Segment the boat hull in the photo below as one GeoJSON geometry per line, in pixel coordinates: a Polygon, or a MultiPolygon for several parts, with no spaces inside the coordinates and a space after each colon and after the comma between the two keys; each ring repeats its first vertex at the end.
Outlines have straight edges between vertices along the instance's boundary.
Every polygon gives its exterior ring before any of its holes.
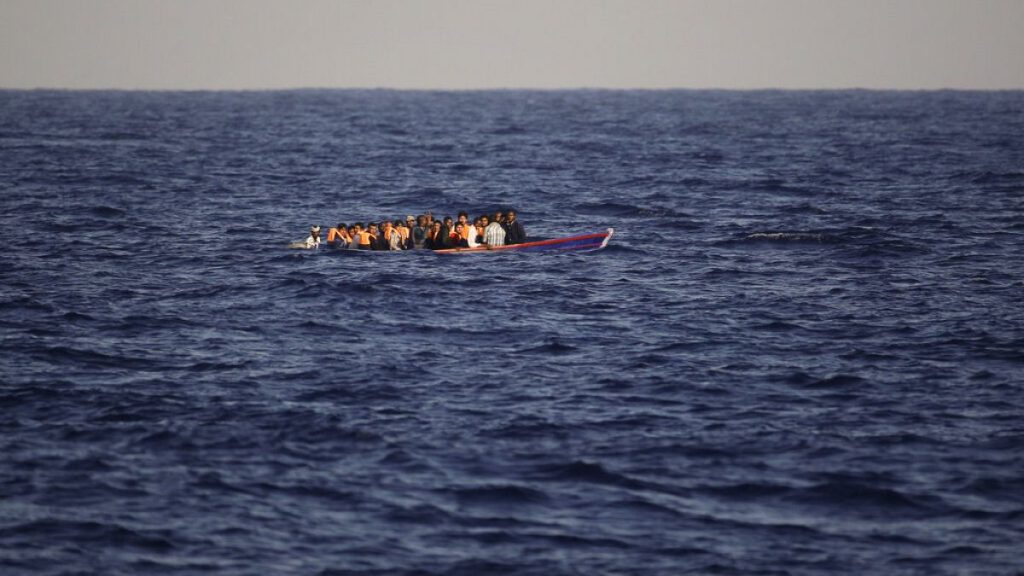
{"type": "Polygon", "coordinates": [[[444,255],[453,254],[488,253],[516,251],[521,252],[586,251],[599,250],[607,246],[614,232],[613,228],[608,228],[605,232],[593,233],[515,244],[493,247],[457,248],[438,250],[432,252],[444,255]]]}

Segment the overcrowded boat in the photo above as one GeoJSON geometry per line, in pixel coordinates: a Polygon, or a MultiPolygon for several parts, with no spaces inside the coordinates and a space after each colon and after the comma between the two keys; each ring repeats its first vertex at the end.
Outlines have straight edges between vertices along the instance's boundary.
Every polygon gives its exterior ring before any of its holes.
{"type": "Polygon", "coordinates": [[[603,249],[615,231],[610,227],[603,231],[547,239],[529,238],[514,209],[480,215],[470,222],[468,213],[460,212],[455,220],[450,216],[435,220],[431,212],[402,219],[360,222],[349,225],[343,222],[327,230],[325,239],[319,225],[312,226],[306,240],[290,243],[288,248],[310,250],[350,250],[383,251],[425,250],[440,254],[476,253],[502,251],[582,251],[603,249]]]}

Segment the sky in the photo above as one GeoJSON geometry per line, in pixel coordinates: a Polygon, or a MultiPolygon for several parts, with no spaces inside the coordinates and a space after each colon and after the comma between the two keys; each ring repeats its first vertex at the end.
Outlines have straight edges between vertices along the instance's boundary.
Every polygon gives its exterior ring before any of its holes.
{"type": "Polygon", "coordinates": [[[0,0],[0,88],[164,89],[398,88],[402,89],[583,88],[715,88],[1024,89],[1024,0],[0,0]]]}

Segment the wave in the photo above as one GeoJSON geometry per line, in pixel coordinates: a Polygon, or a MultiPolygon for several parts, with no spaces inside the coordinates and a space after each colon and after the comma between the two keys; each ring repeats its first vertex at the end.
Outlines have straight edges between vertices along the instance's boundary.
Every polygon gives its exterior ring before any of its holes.
{"type": "Polygon", "coordinates": [[[501,484],[466,488],[459,488],[452,491],[455,498],[461,505],[484,506],[495,506],[504,507],[542,504],[547,502],[549,498],[545,493],[539,490],[521,485],[501,484]]]}
{"type": "Polygon", "coordinates": [[[740,239],[741,242],[753,243],[774,243],[797,244],[807,243],[812,244],[836,244],[842,242],[839,237],[829,233],[823,232],[779,231],[768,231],[764,232],[756,232],[748,234],[740,239]]]}
{"type": "Polygon", "coordinates": [[[552,340],[542,345],[524,349],[516,352],[523,354],[539,354],[562,355],[577,352],[577,347],[567,344],[562,343],[556,340],[552,340]]]}
{"type": "Polygon", "coordinates": [[[579,213],[583,214],[621,218],[648,218],[652,217],[665,218],[688,218],[689,216],[676,211],[668,207],[656,207],[640,206],[615,202],[588,202],[575,205],[574,210],[579,213]]]}
{"type": "Polygon", "coordinates": [[[114,522],[85,521],[50,518],[44,518],[0,528],[0,541],[9,539],[22,540],[40,537],[50,540],[56,539],[84,546],[111,546],[121,548],[131,548],[148,551],[165,553],[177,548],[174,543],[175,537],[173,531],[161,529],[144,530],[130,529],[114,522]]]}
{"type": "Polygon", "coordinates": [[[785,499],[795,504],[828,507],[861,516],[876,517],[928,517],[947,513],[950,509],[939,497],[932,495],[927,496],[919,495],[913,496],[892,488],[871,485],[860,482],[838,480],[825,482],[804,488],[793,489],[785,495],[785,499]]]}

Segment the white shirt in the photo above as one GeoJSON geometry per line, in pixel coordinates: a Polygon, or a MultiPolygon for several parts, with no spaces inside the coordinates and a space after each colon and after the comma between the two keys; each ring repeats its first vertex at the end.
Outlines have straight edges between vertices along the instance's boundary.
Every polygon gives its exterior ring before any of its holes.
{"type": "Polygon", "coordinates": [[[305,241],[306,248],[318,248],[321,242],[319,237],[315,237],[311,234],[305,241]]]}
{"type": "MultiPolygon", "coordinates": [[[[389,229],[390,233],[387,237],[388,242],[389,250],[401,250],[401,237],[397,230],[393,227],[389,229]]],[[[380,233],[384,235],[384,232],[380,233]]]]}
{"type": "Polygon", "coordinates": [[[505,243],[505,232],[499,222],[492,222],[484,229],[484,243],[490,246],[503,246],[505,243]]]}
{"type": "Polygon", "coordinates": [[[471,224],[467,224],[466,227],[470,230],[467,239],[468,247],[472,248],[480,246],[480,244],[477,240],[477,234],[476,227],[471,224]]]}

